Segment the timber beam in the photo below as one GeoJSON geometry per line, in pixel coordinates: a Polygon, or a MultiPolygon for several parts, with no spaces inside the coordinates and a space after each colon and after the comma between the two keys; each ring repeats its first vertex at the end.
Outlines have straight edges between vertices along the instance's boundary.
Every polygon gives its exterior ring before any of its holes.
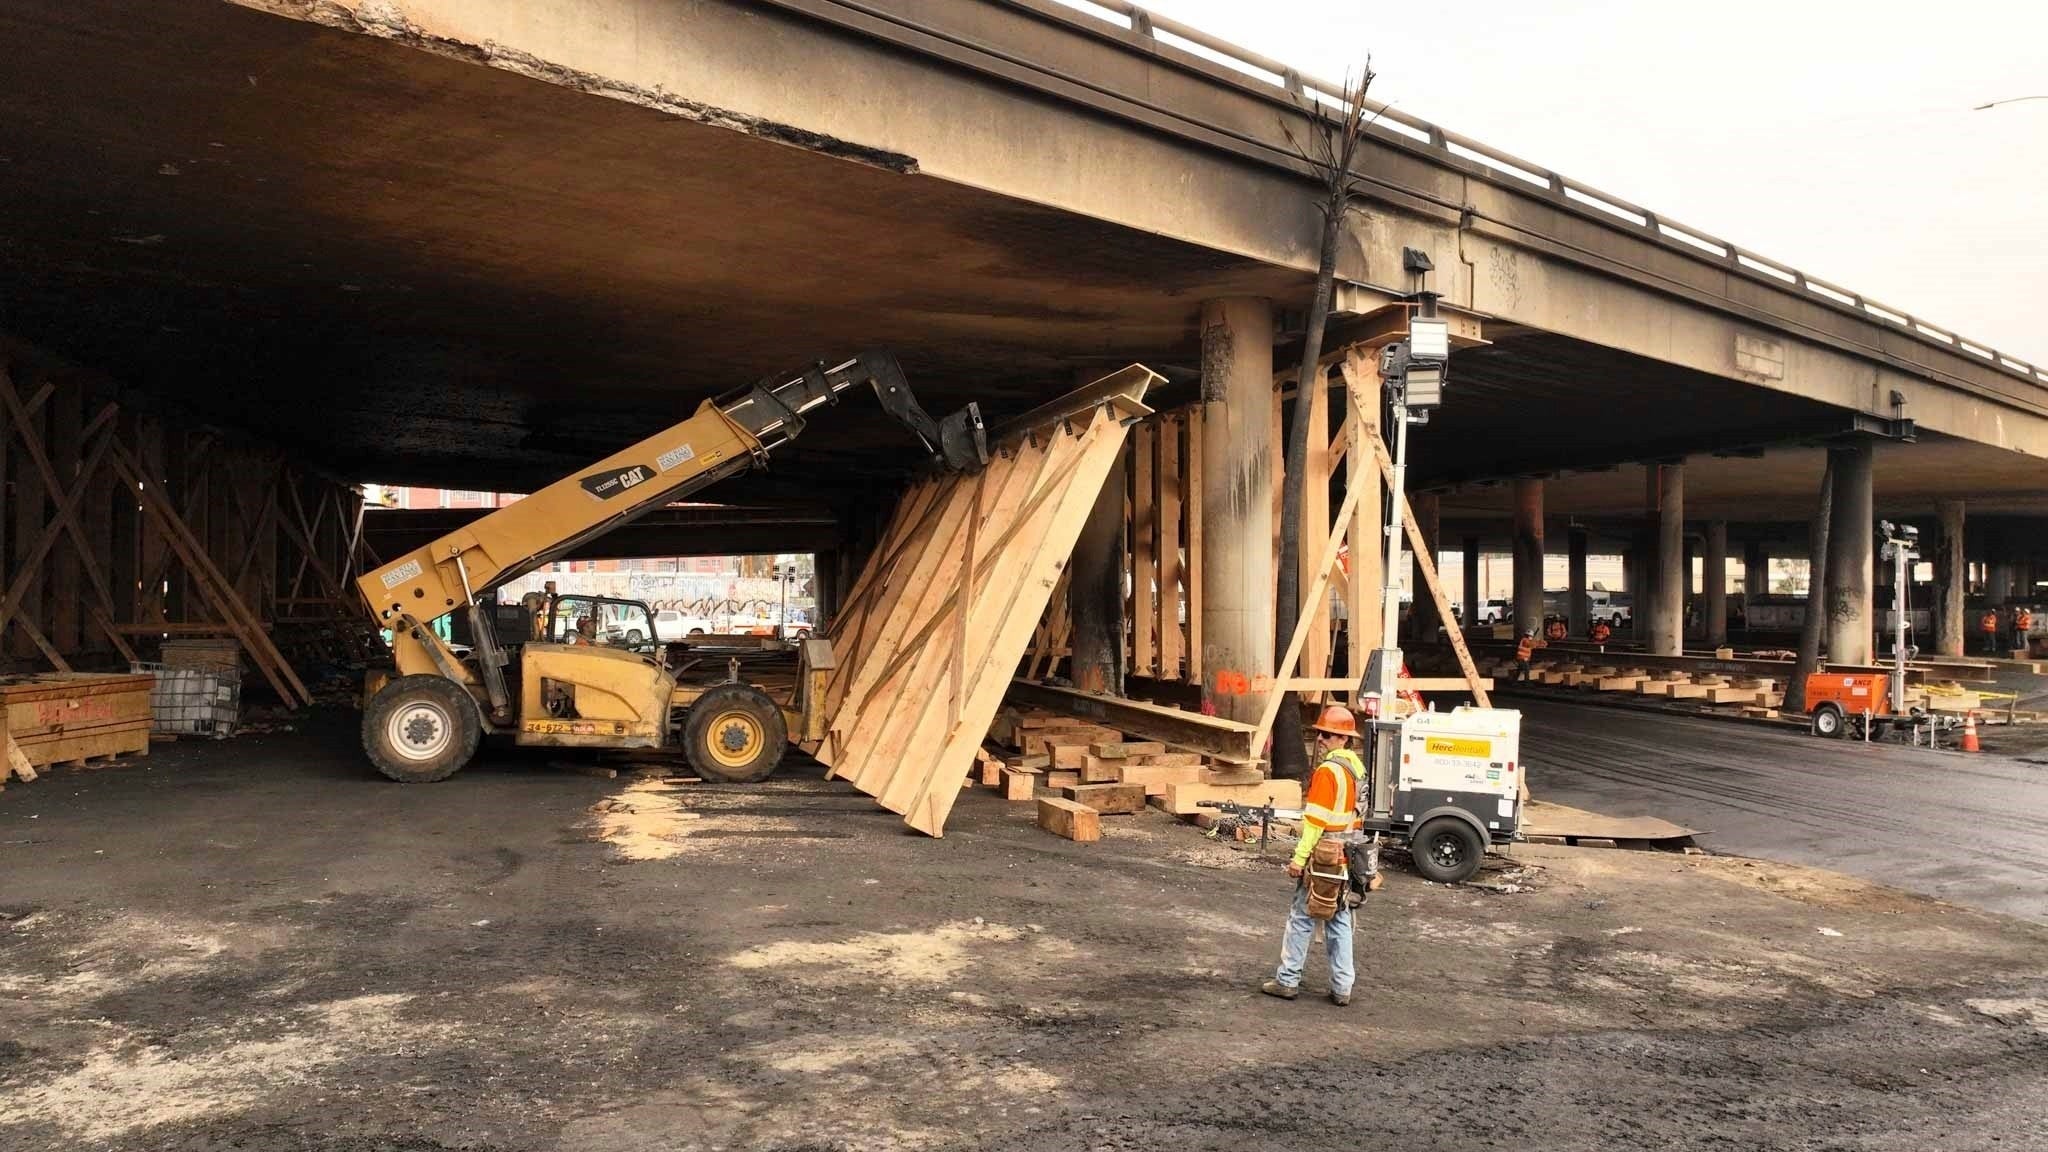
{"type": "Polygon", "coordinates": [[[1096,694],[1015,679],[1006,694],[1013,703],[1039,707],[1079,718],[1098,721],[1127,735],[1160,742],[1230,763],[1253,764],[1263,759],[1255,741],[1259,731],[1254,725],[1131,699],[1096,694]]]}

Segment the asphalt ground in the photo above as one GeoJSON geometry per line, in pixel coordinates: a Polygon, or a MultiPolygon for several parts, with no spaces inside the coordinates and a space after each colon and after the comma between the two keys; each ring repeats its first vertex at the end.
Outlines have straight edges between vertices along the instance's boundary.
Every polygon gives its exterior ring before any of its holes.
{"type": "Polygon", "coordinates": [[[1541,799],[1616,816],[1656,816],[1703,832],[1699,842],[1713,850],[1839,871],[1972,907],[2048,922],[2048,765],[2020,756],[1930,751],[1897,744],[1818,739],[1799,730],[1505,694],[1496,703],[1523,711],[1524,751],[1533,792],[1541,799]]]}
{"type": "MultiPolygon", "coordinates": [[[[978,788],[962,796],[943,841],[907,833],[894,815],[800,761],[763,786],[731,788],[585,776],[536,758],[490,754],[448,782],[410,787],[381,780],[364,764],[346,712],[218,745],[174,744],[128,766],[52,774],[0,793],[0,1148],[8,1152],[664,1152],[731,1150],[1400,1148],[1885,1150],[2039,1148],[2048,1093],[2048,928],[1793,865],[1728,857],[1529,845],[1489,864],[1485,887],[1428,884],[1390,853],[1388,885],[1361,912],[1355,1004],[1330,1006],[1318,957],[1296,1002],[1263,997],[1290,888],[1279,864],[1155,812],[1106,819],[1101,843],[1073,844],[1036,829],[1030,808],[978,788]]],[[[1721,791],[1723,806],[1802,825],[1918,835],[1869,789],[1903,760],[1847,760],[1786,738],[1658,724],[1646,730],[1695,746],[1726,740],[1728,762],[1820,756],[1811,797],[1721,791]]],[[[1586,746],[1626,769],[1692,754],[1621,734],[1645,722],[1531,709],[1551,786],[1562,790],[1568,747],[1586,746]]],[[[1615,768],[1607,795],[1657,797],[1615,768]]]]}

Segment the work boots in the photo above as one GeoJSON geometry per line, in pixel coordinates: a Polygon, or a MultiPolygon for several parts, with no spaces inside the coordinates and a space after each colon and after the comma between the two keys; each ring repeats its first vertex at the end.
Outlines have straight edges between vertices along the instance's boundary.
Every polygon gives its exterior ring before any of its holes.
{"type": "Polygon", "coordinates": [[[1291,1001],[1297,998],[1299,991],[1298,987],[1285,985],[1276,980],[1268,980],[1262,984],[1261,990],[1264,994],[1285,1000],[1291,1001]]]}

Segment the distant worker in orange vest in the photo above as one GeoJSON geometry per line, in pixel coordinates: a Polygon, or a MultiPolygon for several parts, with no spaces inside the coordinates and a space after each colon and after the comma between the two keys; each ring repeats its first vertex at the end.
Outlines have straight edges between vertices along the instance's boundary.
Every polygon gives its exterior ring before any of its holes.
{"type": "Polygon", "coordinates": [[[2033,621],[2030,608],[2023,606],[2014,614],[2015,647],[2025,644],[2033,626],[2033,621]]]}
{"type": "Polygon", "coordinates": [[[1998,619],[1995,609],[1987,609],[1980,618],[1980,629],[1986,637],[1987,651],[1995,652],[1997,648],[1998,619]]]}
{"type": "Polygon", "coordinates": [[[1568,638],[1568,625],[1562,620],[1555,619],[1548,621],[1545,627],[1545,637],[1548,642],[1562,641],[1568,638]]]}
{"type": "Polygon", "coordinates": [[[1536,649],[1548,646],[1547,642],[1537,638],[1533,629],[1525,629],[1516,649],[1516,681],[1525,681],[1529,679],[1533,654],[1536,649]]]}
{"type": "Polygon", "coordinates": [[[1592,623],[1589,633],[1590,640],[1597,645],[1605,645],[1611,638],[1612,630],[1609,624],[1603,619],[1597,619],[1592,623]]]}

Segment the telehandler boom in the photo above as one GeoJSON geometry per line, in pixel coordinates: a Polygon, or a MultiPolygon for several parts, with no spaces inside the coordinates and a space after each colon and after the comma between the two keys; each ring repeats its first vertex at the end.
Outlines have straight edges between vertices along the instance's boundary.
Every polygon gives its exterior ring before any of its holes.
{"type": "MultiPolygon", "coordinates": [[[[518,744],[619,749],[680,747],[701,774],[721,780],[763,779],[779,761],[791,719],[807,732],[813,728],[808,672],[801,677],[795,716],[752,686],[737,682],[680,688],[649,628],[646,648],[606,646],[572,635],[568,643],[502,640],[480,596],[643,514],[753,466],[802,433],[809,413],[862,383],[871,385],[886,411],[911,428],[940,467],[973,472],[988,461],[984,432],[977,405],[935,421],[916,403],[892,354],[871,351],[832,366],[821,364],[704,402],[691,417],[364,575],[357,583],[374,618],[391,636],[395,672],[366,700],[362,734],[366,754],[385,776],[408,783],[443,779],[467,764],[484,735],[510,732],[518,744]],[[441,616],[464,613],[474,647],[464,656],[442,639],[432,627],[441,616]]],[[[828,643],[814,638],[803,645],[805,667],[830,666],[828,643]]]]}

